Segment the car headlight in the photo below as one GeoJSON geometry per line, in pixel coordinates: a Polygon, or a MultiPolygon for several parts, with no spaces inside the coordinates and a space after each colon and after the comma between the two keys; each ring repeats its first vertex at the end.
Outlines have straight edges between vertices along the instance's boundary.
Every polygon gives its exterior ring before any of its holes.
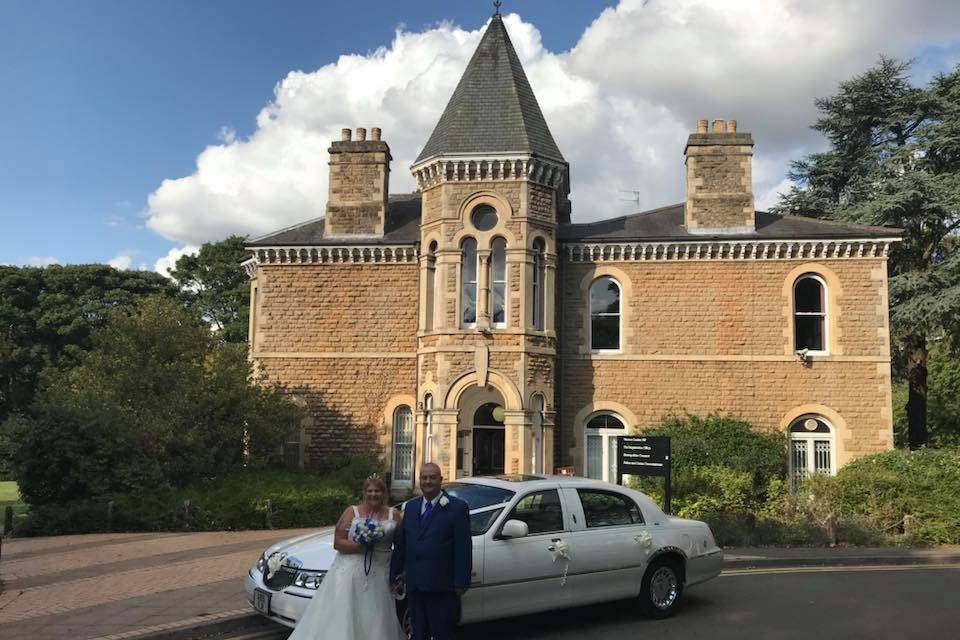
{"type": "Polygon", "coordinates": [[[256,565],[256,569],[258,573],[263,573],[266,567],[266,559],[265,555],[261,555],[257,561],[256,565]]]}
{"type": "Polygon", "coordinates": [[[328,571],[299,571],[296,575],[294,581],[294,585],[303,588],[315,590],[318,589],[324,578],[327,572],[328,571]]]}

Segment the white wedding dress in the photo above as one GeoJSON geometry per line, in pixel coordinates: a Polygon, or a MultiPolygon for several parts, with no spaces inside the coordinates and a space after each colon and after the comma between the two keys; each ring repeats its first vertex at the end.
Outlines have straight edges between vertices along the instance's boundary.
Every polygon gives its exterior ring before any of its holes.
{"type": "MultiPolygon", "coordinates": [[[[392,507],[388,519],[381,522],[385,532],[384,538],[374,546],[369,574],[364,571],[364,553],[348,554],[338,553],[329,570],[288,640],[406,640],[397,618],[394,600],[389,588],[389,578],[392,544],[397,525],[392,507]]],[[[350,529],[362,519],[354,506],[354,518],[350,525],[350,529]]]]}

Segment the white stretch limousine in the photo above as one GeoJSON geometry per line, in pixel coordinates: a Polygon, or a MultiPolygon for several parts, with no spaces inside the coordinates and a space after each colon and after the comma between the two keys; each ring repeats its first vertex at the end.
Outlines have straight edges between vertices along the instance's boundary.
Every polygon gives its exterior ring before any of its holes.
{"type": "MultiPolygon", "coordinates": [[[[685,588],[720,575],[723,555],[706,523],[667,516],[652,500],[638,491],[594,480],[560,476],[496,476],[459,479],[443,486],[445,491],[469,504],[473,544],[473,575],[471,587],[462,600],[462,624],[617,599],[636,598],[639,611],[658,619],[673,614],[685,588]]],[[[263,615],[288,626],[295,626],[335,556],[332,528],[280,542],[267,549],[245,580],[249,603],[263,615]],[[275,554],[285,554],[284,564],[266,581],[268,559],[275,554]]]]}

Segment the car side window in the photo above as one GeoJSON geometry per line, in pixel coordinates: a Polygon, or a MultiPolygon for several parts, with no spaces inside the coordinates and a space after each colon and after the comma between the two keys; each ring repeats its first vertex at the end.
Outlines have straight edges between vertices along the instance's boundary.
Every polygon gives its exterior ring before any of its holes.
{"type": "Polygon", "coordinates": [[[577,489],[583,509],[587,528],[637,524],[643,524],[644,520],[637,504],[630,497],[617,493],[592,489],[577,489]]]}
{"type": "Polygon", "coordinates": [[[508,515],[507,520],[515,519],[525,522],[528,527],[528,535],[532,535],[563,531],[564,529],[563,513],[559,495],[556,489],[535,492],[523,497],[508,515]]]}

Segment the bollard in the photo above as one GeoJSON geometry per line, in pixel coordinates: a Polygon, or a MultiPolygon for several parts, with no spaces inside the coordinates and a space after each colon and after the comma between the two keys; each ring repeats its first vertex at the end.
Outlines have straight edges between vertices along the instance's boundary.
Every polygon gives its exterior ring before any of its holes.
{"type": "Polygon", "coordinates": [[[837,532],[836,519],[834,514],[829,514],[825,523],[826,533],[831,547],[837,546],[838,541],[838,536],[837,532]]]}
{"type": "Polygon", "coordinates": [[[190,528],[190,500],[186,498],[183,502],[184,516],[185,524],[186,528],[190,528]]]}
{"type": "Polygon", "coordinates": [[[13,506],[6,506],[4,512],[3,530],[2,535],[10,535],[13,530],[13,506]]]}
{"type": "Polygon", "coordinates": [[[111,499],[107,504],[107,525],[109,530],[113,530],[113,519],[115,502],[111,499]]]}
{"type": "Polygon", "coordinates": [[[273,529],[272,516],[272,499],[267,499],[265,503],[266,510],[265,514],[266,526],[269,529],[273,529]]]}
{"type": "Polygon", "coordinates": [[[908,536],[912,534],[914,529],[914,517],[911,515],[905,515],[903,518],[903,530],[904,534],[908,536]]]}

